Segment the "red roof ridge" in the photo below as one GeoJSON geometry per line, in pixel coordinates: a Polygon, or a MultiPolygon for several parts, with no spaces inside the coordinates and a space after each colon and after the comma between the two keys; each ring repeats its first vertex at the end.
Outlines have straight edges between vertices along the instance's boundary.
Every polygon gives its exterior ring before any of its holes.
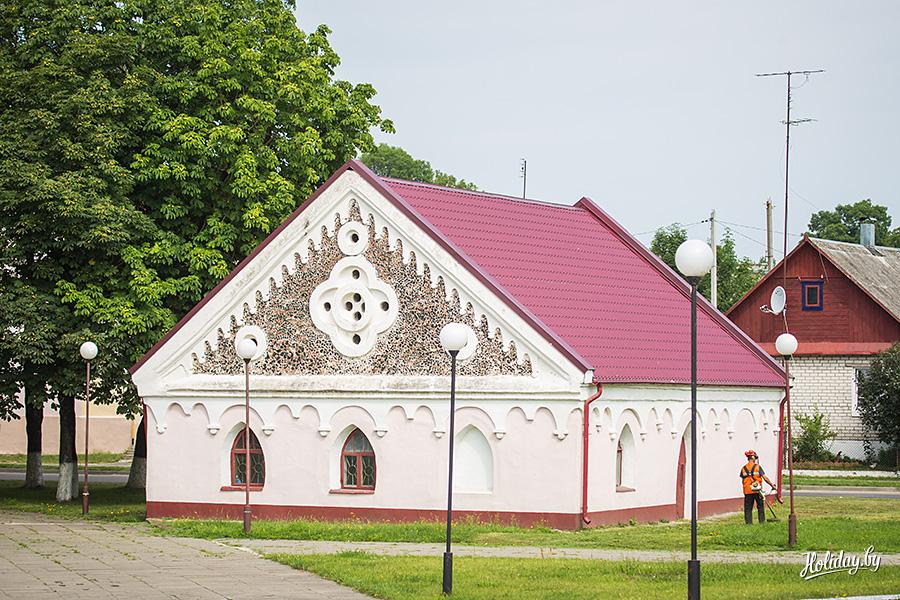
{"type": "Polygon", "coordinates": [[[384,177],[374,174],[380,179],[387,182],[404,184],[426,188],[442,190],[452,193],[478,196],[484,198],[490,198],[514,202],[531,204],[554,208],[574,210],[578,210],[578,206],[557,203],[549,201],[530,198],[525,198],[478,190],[470,190],[445,186],[390,177],[384,177]]]}
{"type": "MultiPolygon", "coordinates": [[[[688,298],[691,294],[691,286],[661,259],[643,245],[613,218],[585,195],[576,203],[575,207],[581,207],[592,215],[612,232],[637,254],[643,258],[654,267],[681,293],[688,298]]],[[[771,368],[779,375],[784,376],[784,372],[780,365],[759,345],[705,298],[698,294],[698,306],[721,326],[728,333],[737,341],[741,343],[757,355],[771,368]]]]}

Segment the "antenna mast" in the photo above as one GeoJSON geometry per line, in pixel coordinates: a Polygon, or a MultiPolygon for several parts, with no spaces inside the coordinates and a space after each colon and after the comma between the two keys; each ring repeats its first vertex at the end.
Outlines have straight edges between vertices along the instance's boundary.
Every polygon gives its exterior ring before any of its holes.
{"type": "Polygon", "coordinates": [[[526,197],[527,175],[527,162],[526,158],[521,158],[520,171],[520,176],[523,180],[523,185],[522,198],[525,199],[526,197]]]}
{"type": "Polygon", "coordinates": [[[803,75],[808,78],[810,74],[824,73],[823,69],[815,70],[793,71],[766,73],[756,75],[757,77],[786,76],[787,82],[787,97],[786,118],[783,122],[786,128],[785,173],[785,195],[784,218],[783,259],[782,269],[783,275],[783,286],[786,290],[787,269],[786,268],[787,248],[789,181],[790,132],[790,126],[797,125],[811,121],[814,119],[798,119],[792,121],[790,116],[791,110],[791,79],[792,75],[803,75]]]}

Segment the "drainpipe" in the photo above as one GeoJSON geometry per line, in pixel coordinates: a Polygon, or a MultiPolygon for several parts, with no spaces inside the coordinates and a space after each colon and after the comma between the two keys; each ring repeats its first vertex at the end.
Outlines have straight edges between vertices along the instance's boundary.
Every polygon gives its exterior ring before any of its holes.
{"type": "Polygon", "coordinates": [[[589,444],[589,427],[590,407],[591,403],[600,397],[602,393],[602,384],[597,380],[597,393],[590,397],[584,401],[583,416],[583,437],[582,466],[582,520],[584,524],[592,523],[588,516],[588,460],[589,454],[588,450],[589,444]]]}
{"type": "Polygon", "coordinates": [[[782,477],[783,473],[784,433],[784,418],[785,404],[788,396],[786,395],[779,404],[779,424],[778,447],[778,467],[777,490],[777,498],[780,503],[782,497],[782,477]]]}

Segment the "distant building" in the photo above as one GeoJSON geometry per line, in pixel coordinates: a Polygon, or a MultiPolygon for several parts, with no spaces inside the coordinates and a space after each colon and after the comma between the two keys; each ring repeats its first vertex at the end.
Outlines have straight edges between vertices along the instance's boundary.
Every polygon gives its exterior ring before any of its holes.
{"type": "MultiPolygon", "coordinates": [[[[90,443],[92,452],[124,453],[131,447],[137,422],[116,413],[116,404],[99,404],[93,403],[91,407],[90,443]]],[[[9,421],[0,420],[0,454],[26,454],[27,440],[25,422],[25,411],[23,407],[15,412],[20,418],[9,421]]],[[[42,424],[42,453],[47,454],[59,453],[59,413],[47,403],[44,408],[44,416],[42,424]]],[[[85,422],[83,401],[75,401],[76,421],[76,450],[80,457],[84,453],[84,430],[85,422]]]]}
{"type": "MultiPolygon", "coordinates": [[[[377,177],[358,161],[343,166],[132,368],[133,379],[147,407],[147,516],[240,516],[243,500],[245,443],[250,443],[254,513],[263,517],[363,518],[405,520],[443,518],[446,503],[448,435],[456,435],[454,510],[459,516],[573,529],[590,519],[591,524],[684,517],[690,491],[690,291],[687,284],[587,198],[566,206],[377,177]],[[455,433],[448,431],[450,361],[437,341],[441,326],[458,320],[472,327],[470,343],[461,353],[455,433]],[[246,336],[268,341],[252,368],[250,440],[245,442],[243,362],[235,356],[234,340],[246,336]]],[[[778,364],[704,300],[699,310],[698,494],[701,514],[739,509],[742,496],[738,471],[750,446],[774,472],[784,375],[778,364]]]]}
{"type": "MultiPolygon", "coordinates": [[[[830,450],[854,458],[864,458],[864,441],[867,436],[858,414],[856,384],[858,374],[868,368],[873,355],[888,348],[900,339],[900,249],[832,241],[805,237],[787,257],[787,324],[800,343],[790,371],[795,378],[791,401],[794,413],[812,413],[817,410],[827,416],[831,427],[838,435],[830,450]]],[[[783,283],[783,261],[727,312],[727,316],[772,355],[776,355],[774,340],[784,329],[783,317],[761,312],[760,307],[768,304],[772,290],[783,283]]],[[[864,225],[862,229],[874,241],[874,232],[864,225]]]]}

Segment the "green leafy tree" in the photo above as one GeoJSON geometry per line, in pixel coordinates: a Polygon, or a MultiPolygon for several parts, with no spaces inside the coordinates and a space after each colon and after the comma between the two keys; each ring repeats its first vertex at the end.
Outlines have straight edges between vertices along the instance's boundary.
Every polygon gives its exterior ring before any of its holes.
{"type": "MultiPolygon", "coordinates": [[[[0,17],[0,217],[3,299],[11,309],[0,316],[0,364],[9,367],[0,380],[0,416],[9,416],[19,387],[35,391],[27,401],[43,402],[42,394],[61,409],[61,470],[74,475],[74,401],[83,389],[84,366],[77,353],[80,342],[92,338],[99,346],[92,400],[118,403],[120,411],[133,415],[140,406],[126,369],[341,163],[372,146],[371,128],[393,131],[371,100],[376,91],[368,84],[355,85],[333,79],[339,59],[328,43],[326,26],[307,34],[297,28],[292,11],[295,3],[282,0],[85,0],[70,1],[20,0],[4,2],[0,17]]],[[[77,481],[61,475],[57,498],[73,498],[77,481]]]]}
{"type": "MultiPolygon", "coordinates": [[[[717,276],[718,308],[723,310],[731,306],[741,298],[764,275],[763,260],[753,261],[746,257],[738,257],[732,233],[727,228],[717,246],[717,276]]],[[[678,273],[675,258],[676,250],[687,238],[687,231],[677,223],[657,230],[651,243],[651,251],[678,273]]],[[[698,292],[709,299],[711,288],[711,276],[707,275],[700,280],[698,292]]]]}
{"type": "Polygon", "coordinates": [[[361,161],[380,176],[389,177],[474,191],[478,189],[476,185],[438,170],[434,170],[429,162],[414,158],[402,148],[382,143],[370,151],[362,154],[361,161]]]}
{"type": "Polygon", "coordinates": [[[810,415],[799,413],[794,417],[800,426],[800,431],[794,439],[794,459],[798,461],[829,461],[834,459],[834,455],[829,450],[829,445],[838,435],[831,429],[827,416],[817,410],[810,415]]]}
{"type": "Polygon", "coordinates": [[[880,441],[895,450],[896,464],[900,469],[900,343],[895,343],[892,347],[875,356],[867,373],[861,374],[858,386],[858,409],[863,423],[869,431],[874,432],[880,441]]]}
{"type": "Polygon", "coordinates": [[[814,237],[831,240],[855,243],[860,243],[860,222],[870,222],[875,224],[875,241],[877,245],[896,247],[900,247],[900,228],[890,229],[892,219],[886,207],[872,203],[869,198],[852,204],[839,205],[832,211],[825,210],[814,213],[810,218],[809,227],[809,234],[814,237]]]}

